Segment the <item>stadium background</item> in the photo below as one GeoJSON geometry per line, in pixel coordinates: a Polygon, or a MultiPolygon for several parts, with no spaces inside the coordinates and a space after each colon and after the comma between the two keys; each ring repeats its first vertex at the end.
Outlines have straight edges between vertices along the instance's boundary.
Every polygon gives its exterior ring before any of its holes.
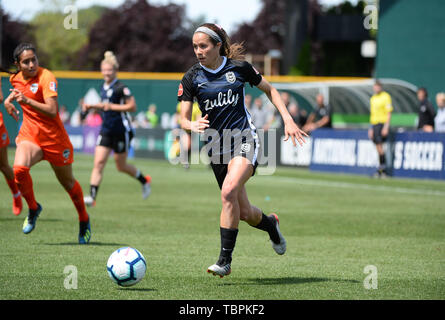
{"type": "MultiPolygon", "coordinates": [[[[445,5],[441,0],[430,0],[427,5],[414,0],[383,0],[369,3],[379,5],[378,30],[366,30],[363,25],[364,14],[357,14],[357,8],[363,8],[367,3],[359,1],[352,15],[346,1],[343,7],[339,6],[333,11],[343,9],[339,14],[314,14],[313,1],[282,1],[282,6],[294,9],[298,17],[287,15],[285,24],[288,32],[283,38],[285,49],[291,41],[285,38],[292,37],[296,39],[292,50],[283,50],[281,56],[277,59],[269,52],[258,60],[258,55],[249,55],[250,59],[278,89],[288,91],[298,102],[301,108],[310,113],[316,106],[315,97],[319,91],[326,93],[333,112],[333,128],[338,129],[367,129],[369,117],[369,99],[372,94],[372,78],[376,77],[384,80],[384,89],[390,93],[394,102],[394,111],[391,123],[392,131],[412,131],[416,127],[418,104],[415,94],[417,87],[426,87],[429,91],[431,101],[437,92],[443,91],[443,75],[445,71],[442,54],[445,49],[445,43],[437,40],[445,37],[445,28],[441,27],[441,14],[445,5]],[[304,60],[307,43],[311,43],[311,59],[317,56],[315,43],[323,43],[326,56],[332,53],[335,58],[339,58],[339,54],[347,55],[346,51],[333,51],[332,44],[343,46],[348,51],[353,44],[355,52],[365,40],[376,40],[376,57],[354,57],[365,70],[343,71],[344,76],[336,76],[334,67],[325,67],[324,71],[317,70],[316,60],[306,72],[315,75],[296,75],[292,66],[289,62],[289,53],[294,53],[297,57],[297,67],[304,71],[301,61],[304,60]],[[268,57],[271,61],[269,67],[265,64],[268,57]],[[324,73],[330,76],[319,76],[324,73]],[[289,29],[293,25],[298,28],[289,29]]],[[[145,110],[149,104],[156,104],[158,116],[164,113],[171,115],[176,111],[176,91],[183,72],[135,72],[121,71],[118,76],[129,86],[137,101],[138,111],[145,110]]],[[[98,91],[102,82],[101,74],[96,71],[79,71],[53,70],[58,79],[59,91],[59,105],[65,105],[71,114],[78,108],[80,99],[93,87],[98,91]]],[[[5,115],[4,120],[13,144],[20,125],[5,115]]],[[[2,89],[5,96],[9,91],[10,85],[6,76],[2,73],[2,89]]],[[[260,93],[258,89],[247,86],[245,91],[256,98],[260,93]]],[[[159,134],[144,130],[141,135],[159,134]]],[[[241,26],[235,37],[241,35],[244,26],[241,26]]],[[[143,152],[142,156],[150,156],[150,152],[143,152]]],[[[264,0],[265,9],[271,4],[264,0]]],[[[317,62],[326,64],[326,58],[317,62]]],[[[3,46],[2,51],[11,49],[3,46]]],[[[283,165],[287,161],[278,161],[283,165]]]]}
{"type": "MultiPolygon", "coordinates": [[[[140,200],[140,187],[132,179],[124,179],[112,164],[107,166],[107,176],[101,187],[100,201],[91,213],[93,221],[93,239],[89,246],[77,245],[77,226],[73,207],[62,187],[58,185],[49,164],[44,161],[33,167],[32,175],[38,197],[45,209],[33,234],[25,237],[21,231],[24,215],[15,218],[10,211],[10,193],[5,183],[0,183],[0,244],[3,249],[0,255],[0,299],[109,300],[144,300],[142,312],[167,312],[159,300],[147,306],[147,300],[178,299],[180,304],[191,299],[215,300],[225,304],[226,300],[300,300],[298,305],[287,304],[291,312],[302,309],[301,300],[431,299],[441,301],[445,297],[444,256],[444,182],[427,179],[372,179],[359,175],[338,174],[341,168],[331,165],[336,174],[300,169],[299,149],[286,146],[288,167],[279,166],[273,176],[257,175],[249,181],[249,199],[267,212],[278,212],[288,243],[288,252],[283,256],[276,256],[263,234],[242,225],[236,252],[236,268],[230,278],[218,279],[208,276],[203,268],[213,259],[219,241],[216,237],[220,199],[211,171],[204,165],[192,166],[189,171],[162,160],[137,157],[130,160],[153,177],[153,194],[147,201],[140,200]],[[115,249],[128,244],[140,250],[148,260],[148,274],[136,288],[119,289],[109,279],[104,267],[109,256],[115,249]],[[67,275],[63,269],[69,265],[78,267],[78,288],[70,291],[64,287],[67,275]],[[369,264],[378,268],[378,289],[367,289],[364,284],[369,275],[364,271],[369,264]]],[[[437,18],[444,8],[443,1],[381,0],[377,55],[374,59],[360,57],[361,41],[374,39],[368,30],[363,30],[363,9],[353,18],[346,13],[354,6],[346,5],[329,9],[331,13],[318,18],[318,32],[312,30],[308,21],[287,37],[296,39],[297,49],[285,51],[299,57],[295,67],[283,58],[281,76],[267,76],[276,86],[294,93],[303,107],[310,109],[313,94],[331,84],[331,102],[336,104],[333,131],[316,130],[319,139],[337,139],[336,146],[349,146],[340,135],[353,135],[358,146],[366,142],[367,104],[373,76],[385,78],[385,85],[398,100],[396,114],[395,134],[412,135],[417,146],[424,139],[441,138],[439,134],[421,134],[414,131],[417,112],[414,89],[426,85],[432,98],[436,91],[443,91],[443,80],[437,75],[443,74],[443,28],[437,18]],[[318,55],[320,47],[326,58],[318,55]],[[301,30],[305,37],[295,34],[301,30]]],[[[182,70],[178,73],[134,73],[120,73],[136,95],[140,111],[154,99],[161,111],[175,112],[177,86],[182,70]]],[[[97,65],[90,68],[51,68],[59,78],[60,101],[72,111],[88,89],[102,84],[97,65]]],[[[92,155],[77,152],[73,171],[86,191],[93,163],[92,155]]],[[[3,23],[2,63],[5,67],[14,45],[5,46],[8,34],[18,38],[19,24],[10,29],[3,23]]],[[[310,9],[307,1],[262,1],[267,5],[292,4],[298,8],[286,12],[290,15],[303,8],[310,9]]],[[[419,303],[398,304],[394,310],[419,311],[419,303]]],[[[2,110],[12,139],[18,127],[2,110]]],[[[269,19],[276,8],[266,7],[267,17],[259,15],[266,26],[274,25],[269,19]]],[[[9,87],[6,74],[2,74],[2,88],[5,95],[9,87]]],[[[116,309],[106,302],[101,308],[116,315],[116,309]]],[[[258,23],[248,27],[249,35],[262,28],[258,23]]],[[[45,309],[46,303],[32,303],[34,316],[38,305],[45,309]]],[[[257,51],[264,55],[258,41],[251,40],[257,51]]],[[[55,62],[58,51],[53,49],[50,62],[55,62]]],[[[13,147],[8,150],[10,163],[14,153],[13,147]]],[[[168,313],[177,314],[177,309],[171,306],[168,313]]],[[[352,159],[341,153],[340,161],[352,159]]],[[[317,156],[319,166],[324,166],[322,157],[317,156]]],[[[257,96],[257,91],[247,87],[248,91],[257,96]]]]}

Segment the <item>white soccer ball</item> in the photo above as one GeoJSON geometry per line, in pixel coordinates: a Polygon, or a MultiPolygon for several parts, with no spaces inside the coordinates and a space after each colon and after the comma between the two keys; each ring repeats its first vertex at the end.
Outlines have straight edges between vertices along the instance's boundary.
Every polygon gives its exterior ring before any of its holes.
{"type": "Polygon", "coordinates": [[[122,247],[113,252],[110,256],[107,263],[107,271],[112,281],[116,283],[121,286],[126,287],[131,286],[139,282],[144,276],[146,272],[146,263],[145,259],[141,253],[137,250],[133,248],[129,247],[122,247]]]}

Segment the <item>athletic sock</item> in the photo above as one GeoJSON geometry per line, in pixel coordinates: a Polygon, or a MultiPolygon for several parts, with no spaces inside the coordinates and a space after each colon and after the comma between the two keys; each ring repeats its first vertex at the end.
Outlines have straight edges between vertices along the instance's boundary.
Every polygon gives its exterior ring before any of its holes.
{"type": "Polygon", "coordinates": [[[82,222],[87,222],[89,218],[88,214],[87,214],[85,205],[84,203],[83,192],[80,185],[77,180],[76,180],[72,189],[68,192],[76,209],[78,213],[79,221],[82,222]]]}
{"type": "Polygon", "coordinates": [[[97,186],[95,185],[90,185],[90,196],[95,200],[97,196],[97,193],[99,188],[98,184],[97,186]]]}
{"type": "Polygon", "coordinates": [[[147,181],[146,177],[142,174],[140,170],[138,168],[136,175],[135,174],[136,179],[140,181],[142,185],[143,184],[147,183],[147,181]]]}
{"type": "Polygon", "coordinates": [[[8,180],[6,179],[8,185],[14,197],[17,197],[19,194],[19,190],[17,185],[14,179],[8,180]]]}
{"type": "Polygon", "coordinates": [[[379,170],[377,171],[381,172],[385,172],[386,168],[386,163],[385,154],[381,155],[379,155],[379,170]]]}
{"type": "Polygon", "coordinates": [[[14,166],[13,169],[14,170],[15,182],[22,195],[25,199],[27,203],[30,210],[37,210],[38,208],[37,202],[36,202],[33,190],[33,184],[31,176],[29,172],[30,168],[23,166],[14,166]]]}
{"type": "Polygon", "coordinates": [[[268,232],[270,238],[273,242],[277,244],[280,243],[280,238],[275,225],[274,218],[266,216],[263,212],[262,214],[262,218],[259,224],[252,227],[268,232]]]}
{"type": "Polygon", "coordinates": [[[231,263],[232,259],[232,255],[235,245],[238,232],[238,229],[231,229],[220,227],[221,247],[219,260],[218,260],[217,264],[222,266],[223,265],[231,263]]]}
{"type": "Polygon", "coordinates": [[[381,166],[385,165],[385,155],[383,154],[384,155],[379,155],[379,162],[381,166]]]}

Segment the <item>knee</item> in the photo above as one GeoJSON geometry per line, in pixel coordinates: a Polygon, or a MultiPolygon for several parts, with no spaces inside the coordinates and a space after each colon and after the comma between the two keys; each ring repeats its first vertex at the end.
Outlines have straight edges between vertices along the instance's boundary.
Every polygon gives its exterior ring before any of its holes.
{"type": "Polygon", "coordinates": [[[126,170],[126,165],[118,162],[116,162],[116,169],[120,172],[125,172],[126,170]]]}
{"type": "Polygon", "coordinates": [[[221,199],[223,203],[227,203],[228,202],[232,203],[236,201],[237,197],[237,190],[234,185],[228,184],[223,184],[222,188],[221,189],[221,199]]]}
{"type": "Polygon", "coordinates": [[[1,163],[0,164],[0,171],[5,174],[8,172],[9,165],[1,163]]]}
{"type": "Polygon", "coordinates": [[[69,178],[61,181],[60,182],[64,189],[68,192],[70,192],[73,188],[75,184],[75,179],[73,178],[69,178]]]}
{"type": "Polygon", "coordinates": [[[102,172],[105,166],[106,162],[106,160],[98,160],[96,161],[95,161],[94,165],[94,169],[100,172],[102,172]]]}

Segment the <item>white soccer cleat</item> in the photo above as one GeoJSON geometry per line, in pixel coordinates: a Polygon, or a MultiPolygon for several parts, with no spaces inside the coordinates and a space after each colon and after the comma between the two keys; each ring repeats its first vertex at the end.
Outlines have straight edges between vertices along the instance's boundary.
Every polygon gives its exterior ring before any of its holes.
{"type": "Polygon", "coordinates": [[[86,206],[90,207],[94,207],[96,203],[94,199],[89,195],[84,197],[84,202],[86,206]]]}
{"type": "Polygon", "coordinates": [[[277,215],[273,213],[270,215],[273,216],[276,221],[276,228],[280,239],[280,243],[277,244],[275,243],[271,240],[272,246],[276,253],[280,255],[283,255],[286,251],[286,241],[281,232],[279,226],[279,220],[277,215]]]}
{"type": "Polygon", "coordinates": [[[151,177],[148,175],[145,177],[147,181],[142,187],[142,196],[144,200],[148,198],[150,196],[151,192],[151,177]]]}
{"type": "Polygon", "coordinates": [[[150,183],[146,182],[148,183],[145,183],[142,187],[142,193],[143,199],[147,199],[151,193],[151,188],[150,183]]]}
{"type": "Polygon", "coordinates": [[[219,264],[215,264],[209,267],[208,266],[207,272],[213,274],[214,276],[219,275],[221,279],[222,278],[225,276],[230,274],[231,272],[231,268],[230,264],[226,264],[222,266],[217,265],[219,264]]]}

